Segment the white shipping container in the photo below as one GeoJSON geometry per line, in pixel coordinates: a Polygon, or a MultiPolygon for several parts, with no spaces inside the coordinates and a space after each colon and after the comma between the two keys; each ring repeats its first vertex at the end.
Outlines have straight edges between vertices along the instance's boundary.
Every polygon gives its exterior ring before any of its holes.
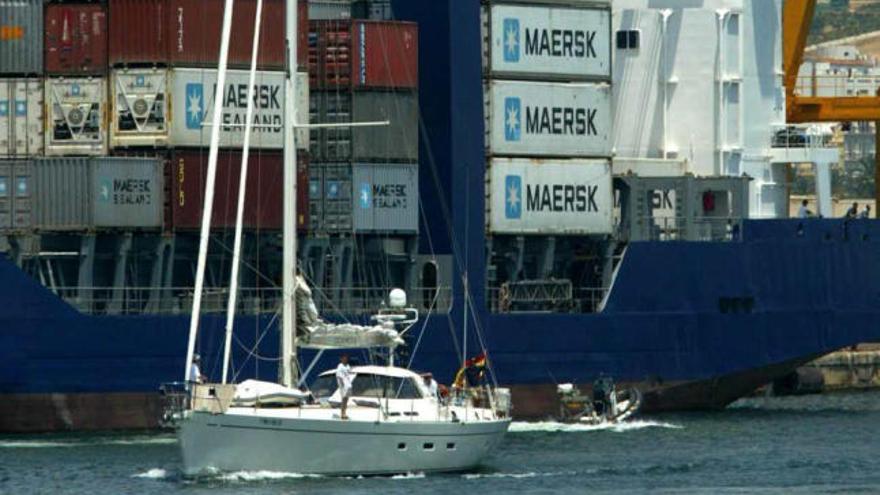
{"type": "Polygon", "coordinates": [[[483,9],[484,26],[489,32],[483,34],[490,46],[484,52],[488,59],[483,62],[493,74],[523,77],[574,79],[596,79],[611,80],[611,43],[610,8],[580,8],[532,5],[528,6],[504,5],[494,4],[483,9]]]}
{"type": "Polygon", "coordinates": [[[170,99],[168,93],[168,71],[163,69],[120,69],[112,71],[111,77],[112,93],[110,101],[111,135],[111,147],[144,146],[164,146],[168,144],[170,99]]]}
{"type": "Polygon", "coordinates": [[[107,128],[106,107],[107,95],[105,78],[51,78],[45,80],[45,155],[102,155],[107,153],[107,128]]]}
{"type": "Polygon", "coordinates": [[[523,82],[492,80],[485,87],[486,109],[486,143],[489,153],[494,155],[606,157],[611,155],[611,92],[609,84],[579,84],[523,82]]]}
{"type": "Polygon", "coordinates": [[[42,82],[38,79],[0,79],[0,157],[24,157],[42,154],[43,150],[43,93],[42,82]]]}
{"type": "Polygon", "coordinates": [[[493,158],[489,166],[487,186],[489,190],[488,228],[491,233],[502,234],[580,235],[597,234],[610,234],[613,229],[613,200],[611,168],[608,160],[548,160],[493,158]]]}
{"type": "MultiPolygon", "coordinates": [[[[172,107],[170,143],[175,146],[208,146],[210,142],[214,90],[216,85],[216,70],[204,69],[172,69],[172,107]]],[[[253,126],[250,143],[252,148],[282,149],[283,145],[284,72],[257,71],[253,126]]],[[[243,141],[247,102],[248,71],[240,70],[227,71],[225,87],[221,93],[223,100],[223,114],[221,118],[220,147],[241,147],[243,141]]]]}

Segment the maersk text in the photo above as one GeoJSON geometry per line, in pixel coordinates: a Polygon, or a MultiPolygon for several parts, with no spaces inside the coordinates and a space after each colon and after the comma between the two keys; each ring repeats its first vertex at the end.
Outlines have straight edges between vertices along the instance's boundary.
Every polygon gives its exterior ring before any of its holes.
{"type": "Polygon", "coordinates": [[[597,56],[593,43],[596,35],[596,31],[587,31],[564,29],[542,29],[536,28],[530,29],[525,27],[525,55],[582,58],[596,58],[597,56]]]}
{"type": "Polygon", "coordinates": [[[593,136],[598,134],[595,124],[597,109],[564,107],[548,107],[526,106],[526,133],[532,134],[575,135],[583,136],[588,135],[593,136]]]}
{"type": "Polygon", "coordinates": [[[526,186],[526,210],[540,212],[598,212],[599,210],[596,200],[598,186],[585,184],[574,185],[570,184],[537,184],[526,186]]]}

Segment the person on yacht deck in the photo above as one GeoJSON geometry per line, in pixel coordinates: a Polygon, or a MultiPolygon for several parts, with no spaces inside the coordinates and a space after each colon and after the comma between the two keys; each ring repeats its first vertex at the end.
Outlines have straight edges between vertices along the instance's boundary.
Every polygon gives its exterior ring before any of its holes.
{"type": "Polygon", "coordinates": [[[347,403],[352,391],[352,384],[354,375],[348,362],[349,360],[347,353],[340,356],[340,362],[336,369],[335,374],[340,395],[341,407],[341,419],[348,419],[347,412],[347,403]]]}
{"type": "Polygon", "coordinates": [[[428,372],[423,374],[422,377],[423,377],[425,386],[427,387],[431,396],[436,399],[439,399],[439,387],[437,382],[433,377],[432,373],[428,372]]]}
{"type": "Polygon", "coordinates": [[[193,383],[205,383],[205,377],[201,373],[199,365],[200,363],[200,358],[199,354],[195,354],[190,365],[188,377],[187,381],[193,383]]]}

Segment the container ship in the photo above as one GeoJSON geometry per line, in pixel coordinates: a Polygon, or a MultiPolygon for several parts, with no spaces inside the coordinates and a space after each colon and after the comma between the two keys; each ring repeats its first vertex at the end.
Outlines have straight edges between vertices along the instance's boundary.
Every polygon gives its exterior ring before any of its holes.
{"type": "MultiPolygon", "coordinates": [[[[461,364],[448,358],[479,347],[449,329],[478,324],[492,351],[488,360],[503,385],[511,386],[516,416],[536,419],[557,412],[556,382],[590,383],[602,373],[641,388],[646,411],[720,408],[824,353],[860,342],[880,341],[880,227],[875,220],[788,219],[790,164],[814,163],[818,188],[829,188],[827,165],[837,160],[837,150],[786,124],[781,51],[781,0],[647,1],[299,1],[299,41],[286,55],[283,1],[264,0],[260,41],[233,371],[266,379],[277,377],[281,250],[282,148],[283,79],[297,72],[297,122],[328,123],[389,121],[382,127],[318,127],[298,129],[297,222],[300,265],[326,318],[361,319],[382,303],[387,287],[401,287],[424,314],[423,326],[408,336],[413,368],[434,370],[440,382],[449,382],[461,364]]],[[[18,1],[0,4],[0,282],[0,432],[156,427],[160,414],[158,386],[182,376],[207,161],[207,113],[216,92],[225,102],[199,350],[208,376],[219,374],[241,148],[256,1],[236,0],[226,88],[215,89],[222,1],[216,0],[110,0],[105,3],[18,1]]],[[[830,200],[820,191],[817,210],[828,215],[830,200]]]]}

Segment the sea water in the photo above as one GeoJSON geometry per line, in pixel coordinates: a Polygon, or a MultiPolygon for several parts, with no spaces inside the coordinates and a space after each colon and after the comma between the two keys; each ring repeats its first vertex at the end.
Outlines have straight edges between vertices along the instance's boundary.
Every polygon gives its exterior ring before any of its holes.
{"type": "Polygon", "coordinates": [[[439,475],[410,473],[390,477],[338,478],[265,471],[205,474],[194,478],[181,476],[178,448],[174,436],[167,433],[61,434],[0,437],[0,494],[199,494],[356,493],[406,494],[569,493],[880,493],[880,392],[784,398],[743,399],[722,412],[644,416],[624,424],[609,426],[568,425],[551,421],[514,423],[500,448],[475,472],[439,475]]]}

